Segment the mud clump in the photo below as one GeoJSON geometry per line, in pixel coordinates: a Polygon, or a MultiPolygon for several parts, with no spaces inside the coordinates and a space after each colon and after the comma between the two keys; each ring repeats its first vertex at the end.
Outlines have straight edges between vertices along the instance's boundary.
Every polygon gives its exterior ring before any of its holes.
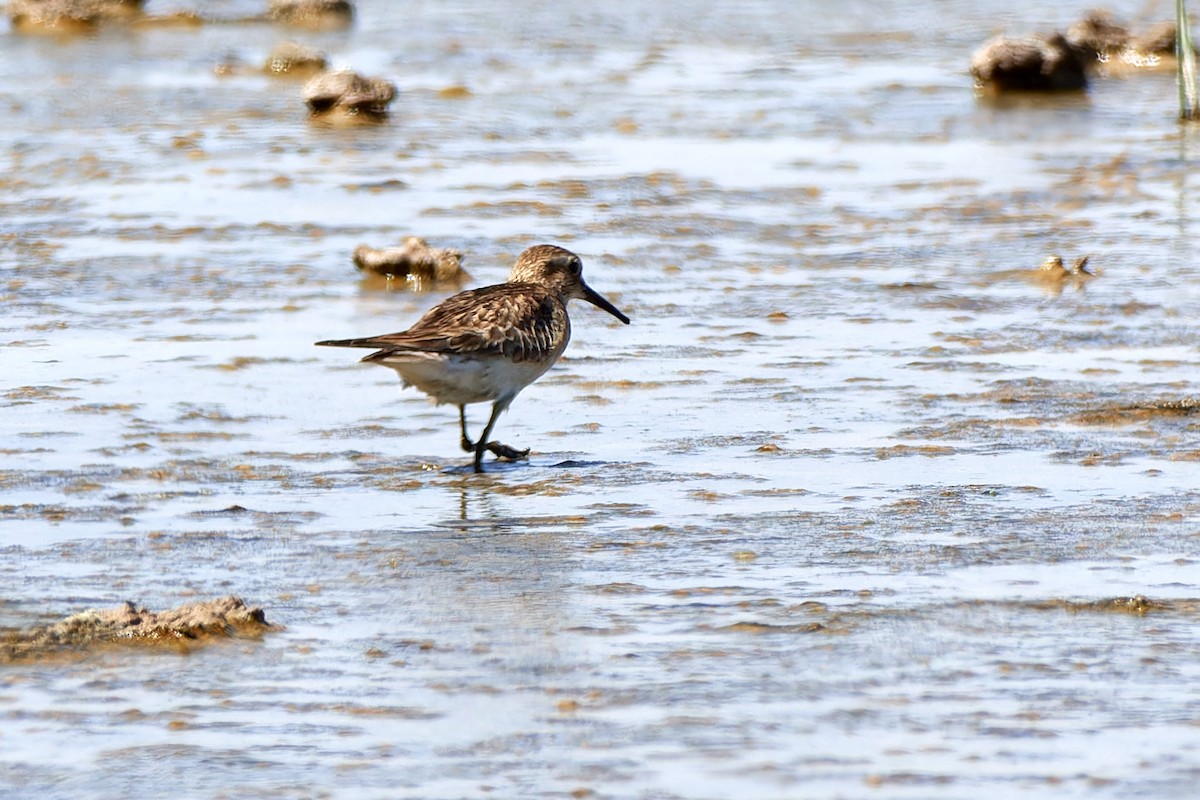
{"type": "Polygon", "coordinates": [[[1152,26],[1140,35],[1135,35],[1107,11],[1094,9],[1067,30],[1066,36],[1058,32],[1013,38],[1002,36],[989,40],[972,55],[970,70],[978,89],[989,93],[1082,91],[1089,87],[1089,72],[1100,71],[1110,76],[1133,70],[1161,68],[1173,65],[1176,27],[1173,22],[1163,22],[1152,26]]]}
{"type": "Polygon", "coordinates": [[[1116,22],[1112,14],[1105,10],[1093,10],[1067,30],[1066,38],[1073,46],[1094,57],[1113,55],[1122,51],[1129,45],[1131,35],[1128,29],[1116,22]]]}
{"type": "Polygon", "coordinates": [[[270,0],[268,7],[268,17],[273,21],[293,26],[319,30],[334,30],[347,27],[354,21],[354,6],[346,0],[270,0]]]}
{"type": "Polygon", "coordinates": [[[328,65],[325,54],[314,48],[293,42],[283,42],[276,45],[269,53],[263,67],[263,72],[271,76],[294,78],[309,78],[326,70],[328,65]]]}
{"type": "Polygon", "coordinates": [[[248,606],[238,597],[224,597],[215,600],[186,605],[159,612],[153,612],[129,602],[115,608],[99,610],[89,609],[52,624],[25,629],[0,631],[0,664],[43,659],[49,657],[79,655],[114,646],[131,645],[185,651],[217,639],[240,638],[257,638],[271,628],[261,608],[248,606]]]}
{"type": "Polygon", "coordinates": [[[1090,256],[1083,256],[1074,260],[1071,264],[1065,263],[1062,257],[1057,255],[1052,255],[1045,260],[1040,267],[1031,274],[1031,280],[1049,289],[1060,291],[1067,286],[1072,286],[1080,288],[1099,274],[1095,269],[1088,266],[1090,256]]]}
{"type": "Polygon", "coordinates": [[[1080,276],[1095,277],[1097,273],[1087,266],[1091,256],[1086,255],[1078,258],[1068,267],[1062,257],[1057,255],[1048,256],[1039,268],[1038,273],[1055,277],[1062,276],[1076,277],[1080,276]]]}
{"type": "Polygon", "coordinates": [[[970,70],[979,88],[996,93],[1020,91],[1031,92],[1082,91],[1088,87],[1087,71],[1082,51],[1074,46],[1059,32],[1048,37],[1036,36],[1021,38],[997,37],[987,42],[972,56],[970,70]]]}
{"type": "Polygon", "coordinates": [[[390,280],[404,279],[420,291],[433,285],[460,285],[469,277],[462,267],[463,254],[456,249],[430,247],[422,238],[408,237],[401,246],[381,249],[360,245],[353,251],[353,262],[358,269],[367,274],[384,276],[390,280]]]}
{"type": "Polygon", "coordinates": [[[395,85],[386,80],[377,78],[366,78],[351,70],[320,73],[305,83],[303,97],[313,117],[327,117],[372,122],[386,119],[388,106],[395,97],[395,85]]]}
{"type": "Polygon", "coordinates": [[[143,0],[10,0],[8,11],[14,30],[21,32],[39,32],[56,33],[87,32],[106,22],[129,22],[142,16],[143,0]]]}
{"type": "Polygon", "coordinates": [[[1135,35],[1126,27],[1117,22],[1110,12],[1103,10],[1092,10],[1080,21],[1069,28],[1066,37],[1072,45],[1082,51],[1091,63],[1107,63],[1112,58],[1131,66],[1153,66],[1155,59],[1175,56],[1176,26],[1173,21],[1165,21],[1152,25],[1139,35],[1135,35]]]}
{"type": "Polygon", "coordinates": [[[1002,270],[988,274],[977,283],[981,285],[989,285],[999,282],[1013,279],[1026,281],[1043,288],[1048,294],[1057,295],[1067,288],[1083,289],[1089,281],[1100,276],[1101,271],[1088,265],[1091,257],[1087,255],[1077,258],[1069,264],[1059,255],[1051,255],[1044,260],[1041,265],[1033,269],[1023,268],[1002,270]]]}
{"type": "Polygon", "coordinates": [[[1130,43],[1130,49],[1137,53],[1158,56],[1175,56],[1177,33],[1176,23],[1169,21],[1164,21],[1153,25],[1140,35],[1133,38],[1130,43]]]}

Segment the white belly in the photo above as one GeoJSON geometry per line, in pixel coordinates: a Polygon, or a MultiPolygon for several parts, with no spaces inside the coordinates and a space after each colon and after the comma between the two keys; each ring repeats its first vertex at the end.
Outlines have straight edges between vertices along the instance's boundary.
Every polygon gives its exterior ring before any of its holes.
{"type": "Polygon", "coordinates": [[[484,402],[493,402],[504,397],[510,401],[520,391],[547,371],[558,358],[540,362],[514,363],[502,357],[481,358],[423,353],[403,353],[376,362],[394,369],[405,385],[419,389],[439,404],[461,405],[484,402]]]}

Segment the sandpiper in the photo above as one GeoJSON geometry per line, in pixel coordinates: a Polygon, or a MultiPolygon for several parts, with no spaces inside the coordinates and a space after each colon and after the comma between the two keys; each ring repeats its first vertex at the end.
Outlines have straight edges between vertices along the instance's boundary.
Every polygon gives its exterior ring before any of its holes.
{"type": "Polygon", "coordinates": [[[488,440],[499,416],[522,390],[546,372],[562,355],[571,336],[566,304],[570,299],[584,299],[629,325],[629,318],[584,282],[580,257],[561,247],[544,244],[527,248],[518,258],[506,283],[460,292],[432,308],[406,331],[371,337],[317,342],[316,345],[371,348],[378,350],[361,360],[393,368],[406,386],[417,387],[438,404],[455,404],[459,409],[462,450],[474,453],[474,472],[483,472],[482,460],[485,449],[505,459],[522,458],[529,453],[488,440]],[[492,413],[478,441],[472,442],[467,431],[465,405],[492,401],[492,413]]]}

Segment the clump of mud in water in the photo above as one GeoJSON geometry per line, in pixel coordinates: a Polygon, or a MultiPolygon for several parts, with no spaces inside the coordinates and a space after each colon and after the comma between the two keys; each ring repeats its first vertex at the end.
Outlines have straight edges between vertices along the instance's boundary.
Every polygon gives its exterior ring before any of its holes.
{"type": "Polygon", "coordinates": [[[997,37],[985,43],[972,56],[970,70],[979,89],[994,93],[1018,91],[1030,92],[1079,91],[1088,87],[1086,63],[1080,50],[1072,45],[1062,34],[1056,33],[1050,36],[1033,36],[1022,38],[997,37]]]}
{"type": "Polygon", "coordinates": [[[267,14],[269,19],[288,25],[316,30],[337,30],[347,27],[354,21],[354,5],[347,0],[270,0],[267,14]]]}
{"type": "Polygon", "coordinates": [[[461,267],[463,254],[455,249],[430,247],[425,241],[417,237],[408,237],[402,246],[379,249],[360,244],[353,252],[353,261],[357,268],[364,273],[407,281],[417,291],[436,286],[460,286],[469,276],[461,267]]]}
{"type": "Polygon", "coordinates": [[[186,651],[215,639],[258,637],[271,628],[261,608],[248,606],[238,597],[224,597],[215,600],[192,604],[160,612],[152,612],[128,602],[119,607],[101,610],[89,609],[52,624],[21,630],[0,631],[0,664],[85,653],[116,645],[135,645],[169,648],[176,651],[186,651]]]}
{"type": "Polygon", "coordinates": [[[288,41],[276,44],[269,53],[263,68],[265,74],[277,77],[310,78],[328,69],[328,60],[324,53],[317,49],[306,45],[288,41]]]}
{"type": "Polygon", "coordinates": [[[378,78],[367,78],[349,70],[320,73],[306,83],[303,90],[304,99],[313,117],[317,117],[347,122],[381,122],[387,118],[387,107],[395,97],[395,85],[388,81],[378,78]]]}
{"type": "Polygon", "coordinates": [[[10,0],[8,11],[14,30],[19,32],[52,33],[90,32],[102,23],[131,21],[141,16],[144,0],[10,0]]]}

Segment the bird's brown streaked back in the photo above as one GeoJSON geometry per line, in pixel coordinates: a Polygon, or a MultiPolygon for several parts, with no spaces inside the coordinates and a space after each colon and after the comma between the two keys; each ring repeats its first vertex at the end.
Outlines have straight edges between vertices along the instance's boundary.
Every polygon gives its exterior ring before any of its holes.
{"type": "Polygon", "coordinates": [[[518,362],[548,358],[563,336],[569,333],[569,323],[565,307],[547,287],[531,284],[499,284],[457,294],[431,309],[406,331],[359,339],[317,342],[318,345],[376,348],[379,352],[366,356],[363,361],[379,361],[392,354],[403,352],[422,352],[465,355],[499,355],[518,362]]]}

